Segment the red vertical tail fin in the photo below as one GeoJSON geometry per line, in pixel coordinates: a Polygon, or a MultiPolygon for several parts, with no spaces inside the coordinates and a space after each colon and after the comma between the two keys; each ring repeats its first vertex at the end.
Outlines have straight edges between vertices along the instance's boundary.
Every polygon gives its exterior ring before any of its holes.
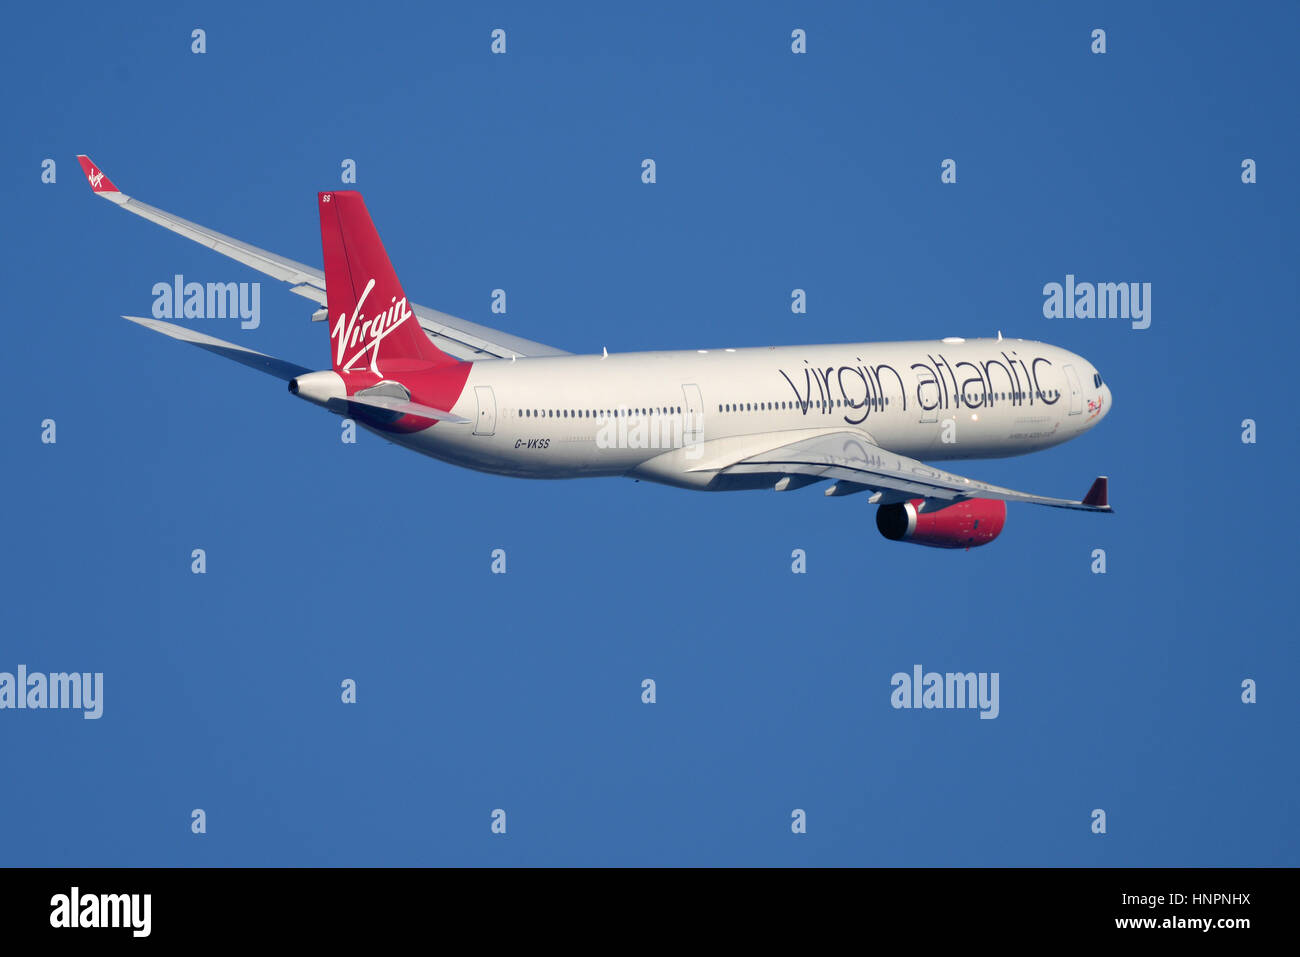
{"type": "Polygon", "coordinates": [[[318,199],[334,372],[345,373],[368,371],[380,375],[385,361],[400,359],[440,366],[459,362],[437,348],[420,327],[358,191],[319,192],[318,199]]]}

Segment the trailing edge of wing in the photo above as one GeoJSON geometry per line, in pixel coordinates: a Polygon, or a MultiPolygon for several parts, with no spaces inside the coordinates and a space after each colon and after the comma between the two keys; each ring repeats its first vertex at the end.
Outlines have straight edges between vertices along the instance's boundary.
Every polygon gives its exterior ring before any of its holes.
{"type": "Polygon", "coordinates": [[[1034,495],[981,482],[936,469],[921,462],[881,448],[865,441],[858,433],[843,431],[801,440],[739,461],[724,471],[732,473],[778,472],[800,474],[850,482],[880,491],[938,500],[953,501],[971,498],[987,498],[1087,511],[1110,512],[1107,477],[1098,477],[1082,501],[1034,495]]]}
{"type": "Polygon", "coordinates": [[[306,367],[280,359],[176,325],[149,318],[122,316],[127,320],[178,340],[190,343],[211,352],[287,381],[312,370],[306,367]]]}
{"type": "MultiPolygon", "coordinates": [[[[121,192],[87,155],[79,154],[78,159],[94,193],[128,211],[276,279],[291,284],[291,291],[325,306],[326,302],[325,279],[322,271],[241,241],[135,199],[121,192]]],[[[460,359],[479,359],[485,357],[510,358],[569,354],[563,350],[492,329],[415,303],[410,303],[417,319],[439,348],[460,359]]]]}

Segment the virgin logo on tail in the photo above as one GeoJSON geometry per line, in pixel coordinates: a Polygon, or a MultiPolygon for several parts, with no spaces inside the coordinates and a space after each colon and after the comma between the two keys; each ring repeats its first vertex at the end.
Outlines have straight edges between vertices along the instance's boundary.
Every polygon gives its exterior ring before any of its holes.
{"type": "Polygon", "coordinates": [[[92,167],[88,175],[89,181],[93,189],[98,189],[105,175],[100,171],[92,167]]]}
{"type": "Polygon", "coordinates": [[[352,372],[352,367],[365,353],[370,352],[370,371],[378,374],[377,361],[379,343],[414,315],[404,296],[399,300],[394,297],[392,305],[372,319],[366,319],[362,312],[363,305],[377,281],[371,278],[359,298],[351,317],[344,312],[340,313],[331,332],[331,338],[337,338],[335,366],[342,372],[352,372]],[[345,362],[344,358],[348,350],[360,346],[345,362]]]}

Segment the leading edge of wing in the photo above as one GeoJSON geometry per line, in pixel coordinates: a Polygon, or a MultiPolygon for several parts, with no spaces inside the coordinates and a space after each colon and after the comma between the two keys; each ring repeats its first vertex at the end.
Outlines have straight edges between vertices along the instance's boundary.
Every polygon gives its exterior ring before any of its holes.
{"type": "Polygon", "coordinates": [[[1108,501],[1108,481],[1106,477],[1097,478],[1082,501],[1036,495],[985,483],[934,468],[914,459],[886,450],[868,442],[857,433],[842,431],[800,440],[737,462],[726,471],[754,471],[761,468],[847,481],[882,491],[892,491],[919,497],[952,501],[978,497],[1078,510],[1113,513],[1108,501]]]}
{"type": "Polygon", "coordinates": [[[130,212],[276,279],[296,285],[294,291],[323,305],[325,301],[325,285],[323,272],[306,265],[273,253],[155,207],[122,193],[93,162],[87,155],[79,154],[78,159],[95,194],[130,212]]]}
{"type": "MultiPolygon", "coordinates": [[[[276,279],[291,284],[291,291],[324,306],[327,302],[324,274],[318,269],[268,251],[150,205],[121,192],[100,168],[86,154],[78,154],[78,160],[94,193],[123,209],[276,279]]],[[[486,356],[502,358],[567,355],[566,351],[497,330],[412,302],[411,306],[421,327],[431,335],[438,346],[458,358],[471,360],[486,356]]]]}
{"type": "Polygon", "coordinates": [[[190,343],[208,351],[287,381],[312,371],[306,367],[274,357],[170,323],[144,317],[122,316],[127,320],[178,340],[190,343]]]}

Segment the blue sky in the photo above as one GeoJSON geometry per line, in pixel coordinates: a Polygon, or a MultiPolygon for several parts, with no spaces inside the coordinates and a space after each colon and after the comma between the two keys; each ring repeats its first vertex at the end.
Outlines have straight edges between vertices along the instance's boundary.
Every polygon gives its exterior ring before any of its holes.
{"type": "MultiPolygon", "coordinates": [[[[1297,348],[1295,5],[664,4],[597,10],[594,5],[468,4],[413,11],[371,6],[159,4],[141,14],[29,6],[5,39],[9,399],[2,407],[7,515],[0,670],[104,672],[104,715],[0,710],[6,864],[27,865],[810,865],[1297,865],[1295,498],[1285,485],[1296,465],[1288,374],[1297,348]],[[576,352],[993,335],[1041,339],[1086,355],[1112,386],[1115,409],[1086,438],[1029,458],[958,464],[969,476],[1045,494],[1080,496],[1095,474],[1110,474],[1114,517],[1012,506],[1006,532],[988,548],[951,553],[884,542],[862,497],[826,500],[819,491],[706,495],[617,480],[532,483],[466,472],[395,448],[369,433],[344,446],[337,419],[287,395],[282,383],[122,322],[121,313],[148,314],[156,281],[256,281],[262,276],[92,198],[73,157],[88,152],[125,193],[289,256],[320,264],[315,199],[349,159],[407,292],[418,302],[576,352]],[[924,669],[1000,673],[1000,716],[890,708],[891,675],[924,669]],[[1152,325],[1042,317],[1043,285],[1065,278],[1152,283],[1152,325]],[[507,549],[508,574],[490,575],[491,549],[507,549]],[[808,315],[790,313],[791,289],[807,289],[808,315]],[[508,290],[507,316],[489,313],[495,287],[508,290]],[[206,549],[207,574],[191,575],[191,549],[206,549]],[[957,184],[939,183],[943,159],[957,160],[957,184]],[[1092,549],[1107,550],[1107,574],[1090,573],[1092,549]],[[792,29],[807,30],[808,53],[791,54],[792,29]],[[808,574],[791,574],[792,549],[807,551],[808,574]],[[340,703],[342,679],[358,682],[357,704],[340,703]],[[207,834],[190,833],[191,809],[207,812],[207,834]],[[1092,809],[1107,811],[1107,834],[1090,833],[1092,809]],[[507,810],[507,834],[489,832],[494,808],[507,810]],[[1257,160],[1258,183],[1241,183],[1242,159],[1257,160]],[[507,31],[507,54],[488,52],[496,27],[507,31]],[[1242,444],[1242,419],[1257,420],[1258,443],[1242,444]],[[1258,681],[1258,704],[1241,703],[1244,679],[1258,681]],[[792,809],[807,811],[807,834],[791,833],[792,809]],[[206,30],[207,53],[190,53],[192,29],[206,30]],[[644,677],[657,681],[657,703],[640,703],[644,677]],[[1096,27],[1108,32],[1104,56],[1089,51],[1096,27]],[[45,418],[57,422],[57,444],[39,441],[45,418]],[[645,157],[656,159],[657,183],[640,182],[645,157]]],[[[264,280],[259,328],[205,318],[195,328],[311,367],[327,366],[327,335],[308,302],[264,280]]]]}

